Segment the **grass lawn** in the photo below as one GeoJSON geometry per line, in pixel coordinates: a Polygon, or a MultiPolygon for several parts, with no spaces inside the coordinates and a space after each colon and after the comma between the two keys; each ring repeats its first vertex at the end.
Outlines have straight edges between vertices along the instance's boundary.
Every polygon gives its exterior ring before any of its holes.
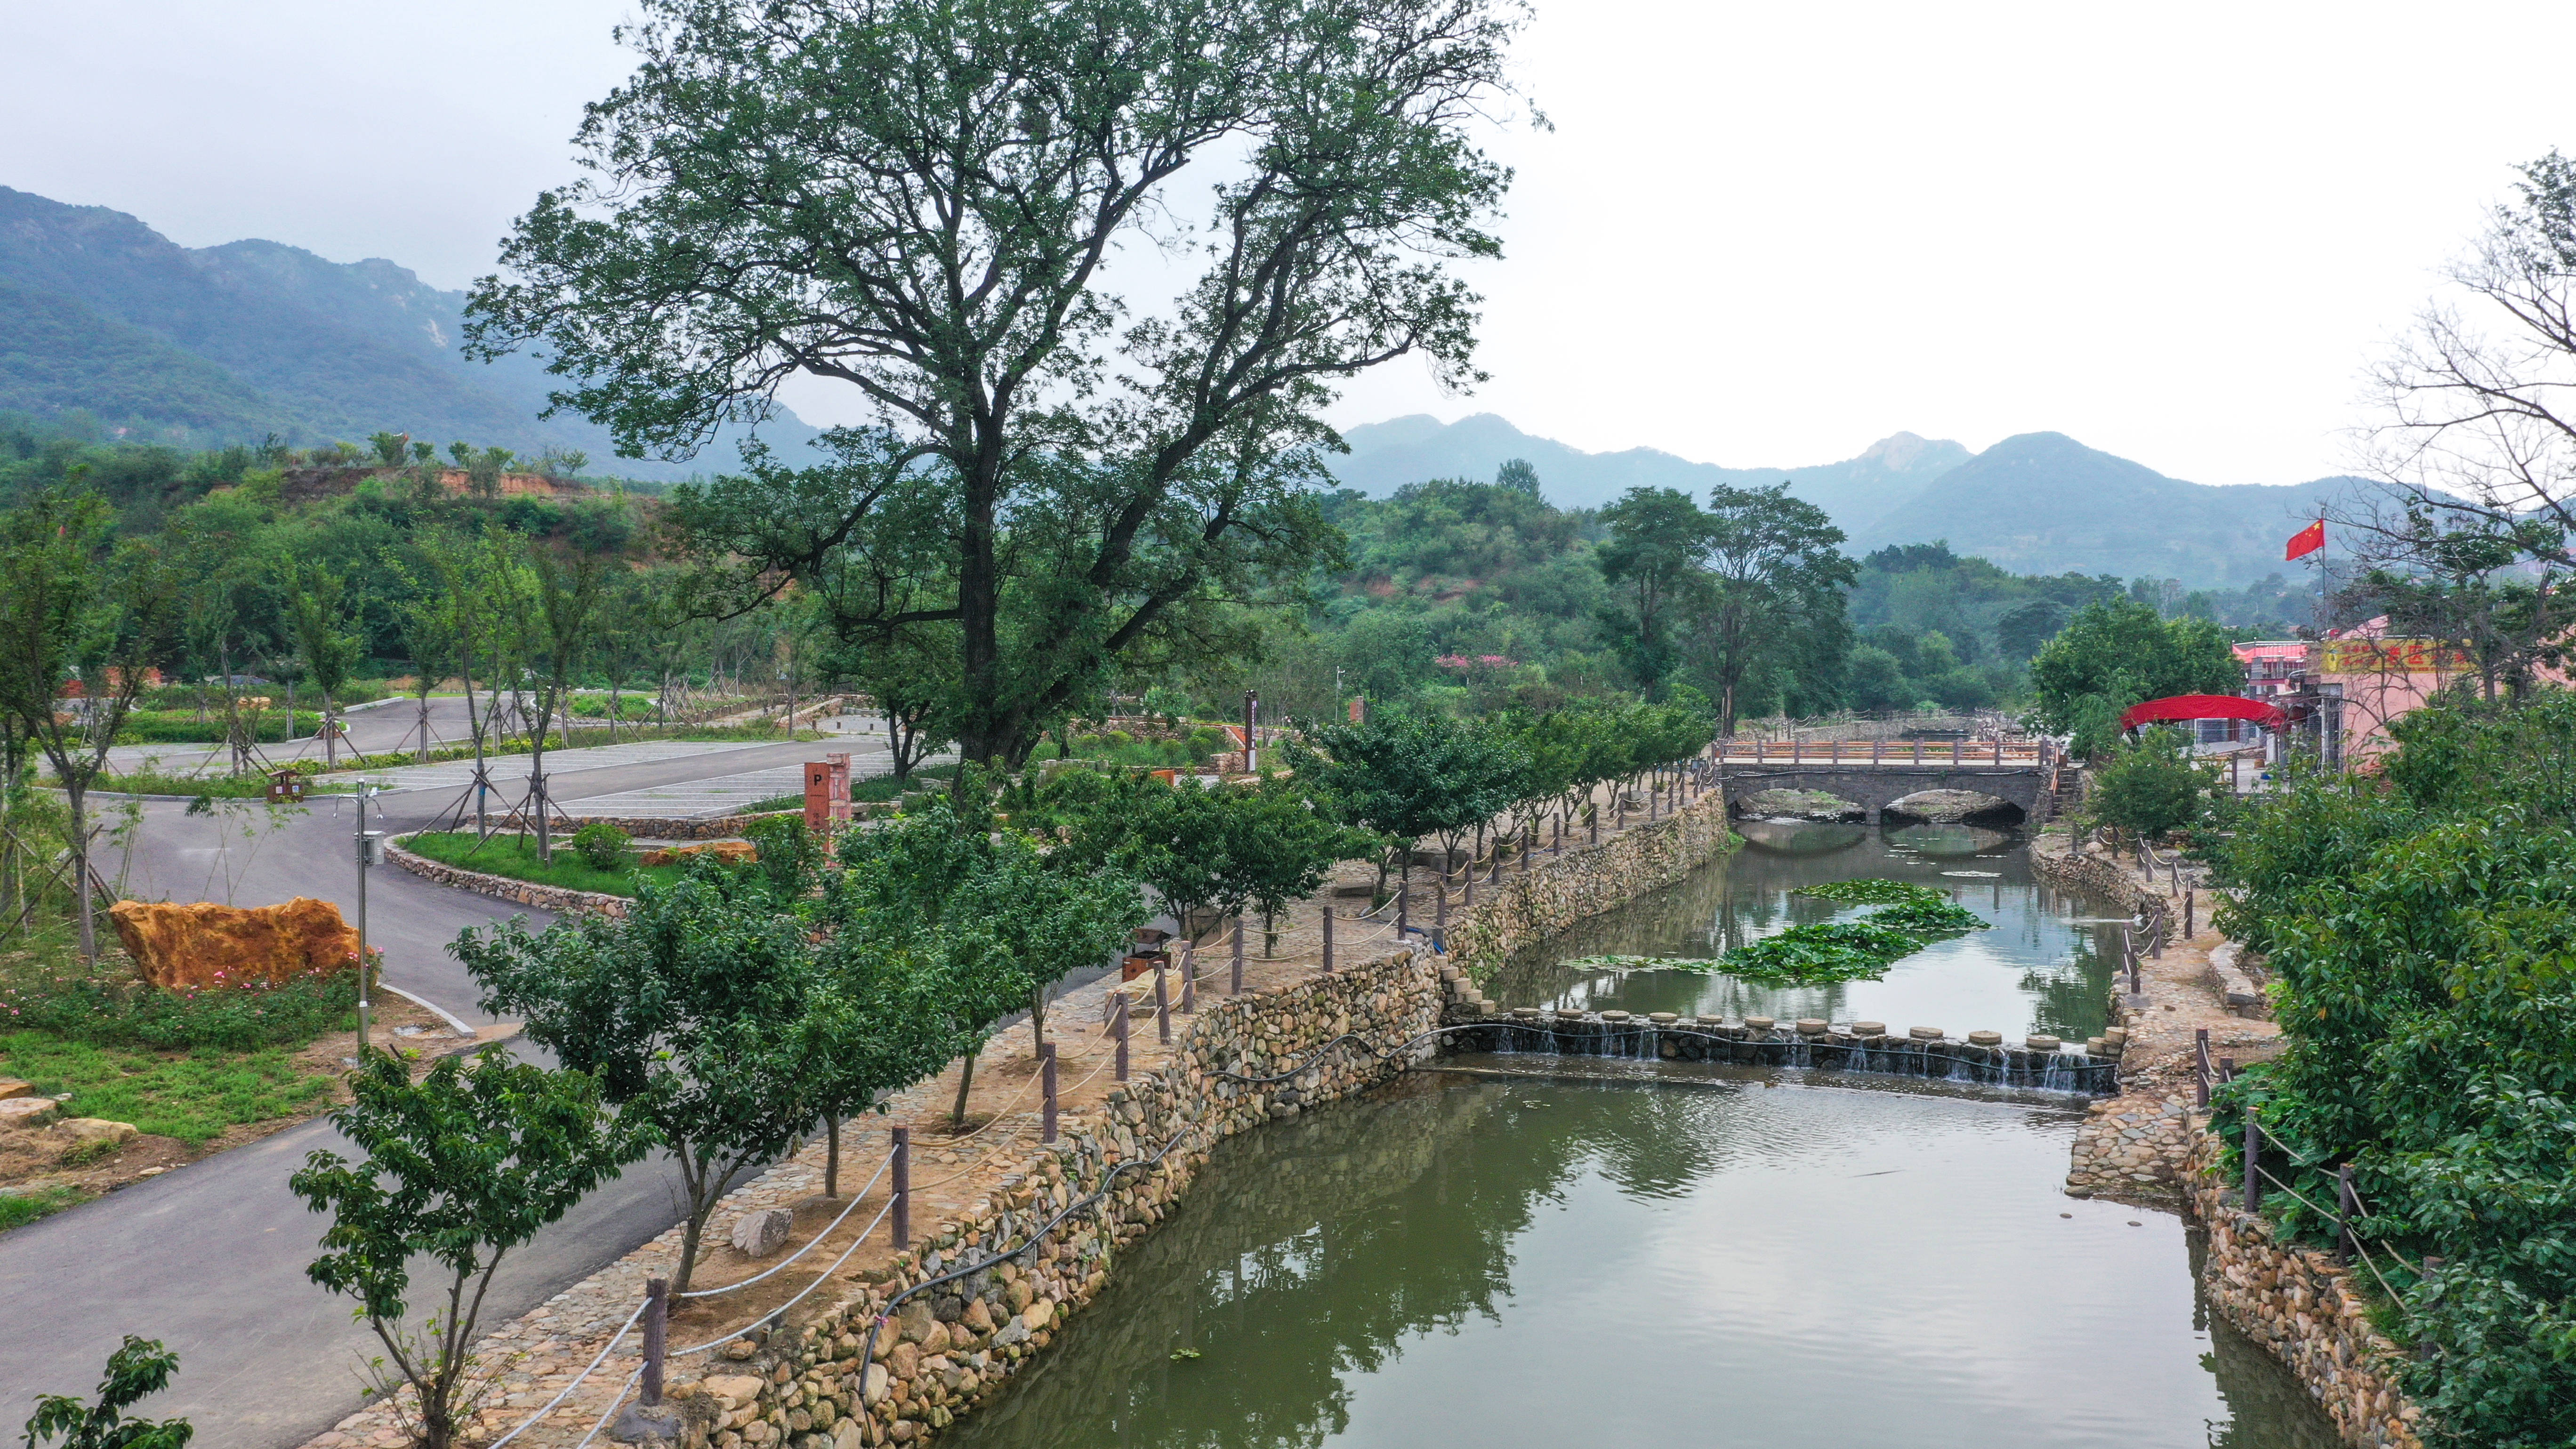
{"type": "Polygon", "coordinates": [[[235,1126],[300,1115],[331,1094],[332,1077],[313,1074],[288,1047],[272,1047],[246,1052],[211,1049],[163,1052],[140,1048],[91,1046],[40,1031],[0,1033],[0,1071],[27,1079],[39,1094],[73,1093],[63,1107],[64,1115],[131,1122],[141,1131],[200,1146],[235,1126]]]}
{"type": "Polygon", "coordinates": [[[56,1183],[20,1190],[0,1190],[0,1231],[5,1231],[88,1200],[89,1195],[76,1187],[56,1183]]]}
{"type": "Polygon", "coordinates": [[[559,837],[555,843],[554,860],[549,864],[538,859],[533,835],[493,834],[476,849],[476,834],[469,832],[424,832],[404,842],[404,847],[426,858],[465,869],[565,889],[628,896],[634,893],[632,877],[637,874],[661,883],[675,880],[685,872],[685,866],[663,866],[631,871],[600,871],[582,862],[559,837]]]}

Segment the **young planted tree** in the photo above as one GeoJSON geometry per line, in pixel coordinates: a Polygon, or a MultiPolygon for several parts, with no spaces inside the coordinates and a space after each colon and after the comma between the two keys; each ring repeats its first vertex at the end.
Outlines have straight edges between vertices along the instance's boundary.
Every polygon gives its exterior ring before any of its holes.
{"type": "Polygon", "coordinates": [[[804,922],[775,896],[766,879],[709,864],[666,886],[643,881],[627,917],[569,917],[534,935],[515,919],[484,932],[466,931],[449,948],[482,988],[484,1009],[519,1016],[530,1039],[552,1051],[565,1066],[596,1079],[607,1100],[646,1124],[676,1161],[686,1199],[681,1256],[673,1291],[687,1291],[709,1216],[736,1173],[774,1157],[817,1116],[815,1083],[829,1080],[831,1055],[851,1040],[852,1027],[804,922]]]}
{"type": "Polygon", "coordinates": [[[348,1077],[354,1100],[333,1114],[333,1123],[365,1156],[354,1162],[330,1150],[315,1150],[288,1184],[312,1211],[333,1215],[307,1277],[331,1292],[349,1295],[387,1354],[375,1372],[382,1397],[404,1411],[395,1390],[407,1384],[417,1393],[416,1422],[405,1426],[424,1449],[455,1445],[501,1366],[480,1363],[472,1353],[484,1301],[503,1259],[652,1145],[649,1116],[604,1113],[599,1084],[581,1073],[516,1064],[495,1048],[474,1060],[446,1057],[414,1084],[407,1062],[374,1053],[348,1077]],[[424,1257],[444,1273],[439,1305],[418,1323],[411,1320],[413,1264],[424,1257]]]}
{"type": "Polygon", "coordinates": [[[826,435],[838,461],[808,470],[767,469],[674,499],[673,518],[708,558],[734,557],[747,594],[923,541],[912,519],[935,518],[933,586],[888,597],[877,625],[954,624],[964,754],[1015,763],[1104,679],[1200,644],[1231,601],[1302,575],[1329,545],[1310,495],[1327,485],[1314,453],[1335,382],[1412,352],[1448,381],[1470,381],[1474,298],[1445,265],[1498,252],[1487,228],[1509,179],[1471,140],[1508,90],[1503,57],[1520,12],[1495,0],[1190,0],[1144,9],[1102,1],[965,9],[931,0],[840,6],[651,0],[632,35],[645,56],[634,80],[591,107],[578,143],[596,179],[539,197],[503,248],[513,280],[487,279],[474,292],[469,345],[482,356],[540,344],[567,385],[557,399],[606,424],[626,449],[686,454],[726,421],[763,415],[782,380],[800,373],[848,387],[875,425],[826,435]],[[1204,269],[1175,296],[1113,294],[1103,267],[1124,234],[1179,214],[1194,195],[1210,207],[1185,242],[1204,269]],[[1190,163],[1221,157],[1227,179],[1203,190],[1190,163]]]}
{"type": "Polygon", "coordinates": [[[318,565],[297,567],[291,577],[286,598],[286,622],[295,653],[305,673],[322,693],[321,709],[326,765],[336,765],[337,724],[333,717],[334,697],[346,682],[359,654],[360,640],[341,622],[352,612],[342,577],[318,565]]]}
{"type": "Polygon", "coordinates": [[[602,509],[578,517],[568,538],[531,546],[529,557],[535,586],[535,643],[545,672],[541,678],[531,740],[529,812],[533,814],[539,859],[550,862],[552,805],[547,793],[543,764],[550,724],[560,714],[568,719],[574,671],[596,643],[593,635],[601,600],[625,538],[625,519],[614,511],[602,509]]]}
{"type": "Polygon", "coordinates": [[[25,1449],[59,1443],[59,1449],[183,1449],[193,1437],[193,1425],[184,1418],[153,1420],[126,1417],[124,1411],[141,1398],[165,1389],[179,1367],[178,1356],[156,1340],[145,1340],[129,1334],[109,1357],[94,1406],[69,1395],[38,1395],[36,1410],[25,1425],[25,1449]]]}
{"type": "MultiPolygon", "coordinates": [[[[942,1006],[964,1059],[951,1120],[963,1122],[976,1056],[997,1022],[1026,1006],[1043,1025],[1044,993],[1071,971],[1108,960],[1149,916],[1135,879],[1115,869],[1064,870],[1039,853],[1034,841],[1015,831],[989,832],[972,816],[962,817],[944,800],[878,830],[844,832],[839,841],[842,875],[825,891],[831,917],[843,934],[898,933],[943,962],[948,995],[942,1006]]],[[[961,789],[981,789],[971,770],[961,773],[961,789]]]]}
{"type": "Polygon", "coordinates": [[[487,754],[502,703],[501,682],[518,674],[528,638],[533,586],[523,561],[497,537],[474,540],[436,532],[419,540],[435,578],[462,683],[475,764],[475,815],[478,838],[489,834],[487,754]],[[478,709],[473,683],[478,666],[485,672],[488,696],[485,707],[478,709]]]}
{"type": "Polygon", "coordinates": [[[20,507],[0,513],[0,704],[49,763],[67,798],[78,948],[85,960],[97,956],[87,795],[106,765],[112,744],[144,685],[147,665],[163,646],[163,631],[173,622],[175,590],[158,557],[143,547],[114,543],[110,506],[90,491],[56,487],[39,491],[20,507]]]}
{"type": "Polygon", "coordinates": [[[1426,714],[1387,712],[1362,723],[1307,724],[1303,729],[1323,753],[1294,752],[1295,778],[1306,781],[1349,822],[1377,835],[1382,841],[1378,893],[1383,895],[1385,874],[1426,836],[1438,838],[1446,859],[1466,833],[1512,806],[1525,766],[1520,746],[1501,729],[1483,721],[1458,721],[1426,714]]]}

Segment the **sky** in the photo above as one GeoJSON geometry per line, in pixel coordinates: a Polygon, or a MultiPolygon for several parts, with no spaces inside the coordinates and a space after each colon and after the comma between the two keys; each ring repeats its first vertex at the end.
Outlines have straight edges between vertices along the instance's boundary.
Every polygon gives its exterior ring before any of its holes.
{"type": "MultiPolygon", "coordinates": [[[[2576,45],[2576,6],[2564,4],[1775,5],[1543,0],[1515,52],[1520,83],[1554,128],[1498,127],[1492,151],[1517,169],[1500,260],[1469,272],[1486,299],[1480,362],[1492,377],[1471,395],[1442,395],[1419,365],[1402,360],[1353,383],[1331,416],[1343,426],[1408,413],[1500,413],[1528,432],[1595,451],[1644,446],[1727,466],[1790,466],[1842,459],[1898,429],[1983,448],[2011,434],[2050,429],[2194,482],[2279,484],[2350,470],[2369,421],[2364,370],[2425,304],[2523,161],[2576,141],[2561,70],[2576,45]]],[[[608,0],[442,0],[442,4],[0,0],[0,185],[131,212],[185,246],[264,237],[344,261],[382,255],[450,288],[491,270],[498,239],[540,187],[567,180],[579,108],[618,82],[629,63],[608,32],[631,8],[608,0]]],[[[810,421],[832,422],[847,404],[820,383],[787,397],[810,421]]]]}

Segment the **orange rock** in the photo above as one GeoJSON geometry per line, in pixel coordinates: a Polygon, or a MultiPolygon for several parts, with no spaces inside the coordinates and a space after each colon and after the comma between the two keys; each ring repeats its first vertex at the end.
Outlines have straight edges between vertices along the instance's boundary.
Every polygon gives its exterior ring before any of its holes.
{"type": "Polygon", "coordinates": [[[639,865],[649,867],[679,864],[694,856],[709,855],[728,863],[748,862],[756,858],[756,848],[751,842],[740,840],[721,840],[710,842],[651,850],[639,856],[639,865]]]}
{"type": "Polygon", "coordinates": [[[119,901],[109,911],[119,938],[147,981],[164,988],[277,984],[296,977],[354,968],[359,939],[330,902],[298,897],[279,907],[239,908],[212,903],[174,904],[119,901]]]}

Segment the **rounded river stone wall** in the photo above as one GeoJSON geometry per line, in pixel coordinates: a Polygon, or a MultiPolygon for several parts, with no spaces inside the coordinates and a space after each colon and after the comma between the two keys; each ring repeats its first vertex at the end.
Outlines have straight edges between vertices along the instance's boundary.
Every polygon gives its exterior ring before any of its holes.
{"type": "Polygon", "coordinates": [[[1067,1126],[1057,1145],[1034,1152],[991,1196],[952,1221],[930,1225],[922,1241],[870,1281],[806,1318],[757,1333],[694,1379],[678,1364],[669,1397],[681,1412],[683,1449],[845,1449],[924,1442],[1025,1368],[1069,1318],[1099,1292],[1125,1247],[1167,1217],[1215,1141],[1379,1084],[1424,1055],[1444,997],[1437,958],[1405,949],[1298,982],[1202,1005],[1171,1063],[1112,1092],[1104,1111],[1067,1126]],[[1105,1186],[1107,1196],[1038,1239],[1035,1230],[1105,1186]],[[1334,1046],[1286,1081],[1244,1082],[1286,1071],[1328,1044],[1334,1046]],[[962,1266],[974,1270],[903,1298],[903,1294],[962,1266]]]}

